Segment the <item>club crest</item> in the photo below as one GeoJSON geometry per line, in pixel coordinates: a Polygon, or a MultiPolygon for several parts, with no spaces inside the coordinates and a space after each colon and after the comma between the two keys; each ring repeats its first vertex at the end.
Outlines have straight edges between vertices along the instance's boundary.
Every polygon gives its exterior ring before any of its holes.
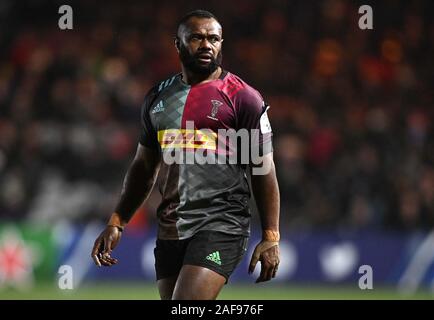
{"type": "Polygon", "coordinates": [[[218,119],[216,117],[217,114],[220,106],[224,104],[223,103],[217,100],[211,100],[211,103],[212,107],[210,115],[206,116],[209,118],[213,120],[218,121],[218,119]]]}

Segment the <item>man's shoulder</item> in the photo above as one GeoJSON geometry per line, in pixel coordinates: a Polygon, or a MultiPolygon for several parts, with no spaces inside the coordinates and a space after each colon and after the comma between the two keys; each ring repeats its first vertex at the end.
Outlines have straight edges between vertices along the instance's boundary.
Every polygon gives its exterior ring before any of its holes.
{"type": "Polygon", "coordinates": [[[144,101],[146,105],[150,105],[159,95],[170,87],[174,82],[176,78],[179,74],[177,74],[158,82],[153,86],[149,89],[145,95],[145,101],[144,101]]]}
{"type": "Polygon", "coordinates": [[[176,78],[179,74],[177,74],[170,76],[170,77],[158,82],[152,87],[148,91],[146,94],[147,95],[145,96],[158,94],[162,92],[171,86],[174,82],[176,78]]]}
{"type": "Polygon", "coordinates": [[[237,75],[230,72],[227,72],[226,76],[224,77],[223,82],[222,91],[232,100],[239,100],[237,99],[245,100],[246,98],[249,100],[253,99],[254,100],[263,100],[260,92],[237,75]]]}
{"type": "Polygon", "coordinates": [[[176,73],[178,74],[173,75],[166,79],[157,83],[154,87],[157,93],[158,93],[162,92],[168,88],[173,84],[175,80],[180,74],[181,73],[176,73]]]}

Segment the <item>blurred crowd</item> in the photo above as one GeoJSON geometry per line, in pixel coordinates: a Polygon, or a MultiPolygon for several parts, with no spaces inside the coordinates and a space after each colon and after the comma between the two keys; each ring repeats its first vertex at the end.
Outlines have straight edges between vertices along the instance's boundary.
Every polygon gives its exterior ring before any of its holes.
{"type": "MultiPolygon", "coordinates": [[[[106,218],[113,208],[120,192],[123,176],[137,145],[140,129],[140,108],[146,91],[155,84],[180,70],[173,39],[177,22],[184,13],[197,8],[208,9],[218,16],[223,26],[223,65],[260,91],[271,107],[269,115],[273,127],[275,158],[282,199],[281,222],[283,228],[325,228],[329,227],[386,228],[404,230],[427,229],[434,226],[434,33],[433,4],[429,1],[383,1],[373,4],[374,30],[360,30],[358,7],[365,3],[339,0],[313,1],[256,0],[222,1],[141,1],[135,2],[107,1],[103,4],[91,1],[73,1],[74,29],[63,31],[57,27],[59,4],[35,0],[24,2],[1,1],[0,10],[0,220],[25,220],[50,223],[65,219],[81,222],[106,218]]],[[[154,222],[158,196],[155,190],[149,201],[137,214],[134,222],[141,227],[154,222]]]]}

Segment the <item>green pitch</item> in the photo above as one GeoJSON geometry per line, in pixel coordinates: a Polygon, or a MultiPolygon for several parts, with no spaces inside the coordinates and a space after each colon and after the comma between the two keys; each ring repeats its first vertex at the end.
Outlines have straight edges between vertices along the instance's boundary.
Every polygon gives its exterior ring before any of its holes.
{"type": "MultiPolygon", "coordinates": [[[[375,288],[372,290],[360,290],[357,288],[343,287],[295,286],[291,285],[283,286],[279,286],[267,284],[249,285],[230,284],[225,286],[218,299],[262,300],[267,299],[283,300],[340,299],[379,299],[383,300],[394,299],[434,299],[434,294],[427,291],[420,291],[413,295],[409,296],[402,295],[391,288],[375,288]]],[[[155,283],[140,284],[116,283],[108,284],[84,284],[79,288],[72,290],[60,290],[53,284],[48,284],[40,285],[33,289],[28,291],[18,291],[14,289],[0,288],[0,300],[9,299],[90,299],[95,300],[104,299],[139,299],[152,300],[159,299],[157,288],[155,283]]]]}

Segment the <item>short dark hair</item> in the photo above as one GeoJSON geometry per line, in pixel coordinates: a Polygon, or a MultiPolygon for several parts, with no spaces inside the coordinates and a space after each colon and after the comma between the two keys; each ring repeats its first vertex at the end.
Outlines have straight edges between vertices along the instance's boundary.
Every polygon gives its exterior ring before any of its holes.
{"type": "Polygon", "coordinates": [[[179,21],[177,27],[177,32],[176,34],[178,35],[180,28],[185,26],[188,21],[193,17],[202,18],[214,19],[218,22],[219,22],[216,16],[210,12],[205,10],[198,9],[190,12],[183,16],[179,21]]]}

